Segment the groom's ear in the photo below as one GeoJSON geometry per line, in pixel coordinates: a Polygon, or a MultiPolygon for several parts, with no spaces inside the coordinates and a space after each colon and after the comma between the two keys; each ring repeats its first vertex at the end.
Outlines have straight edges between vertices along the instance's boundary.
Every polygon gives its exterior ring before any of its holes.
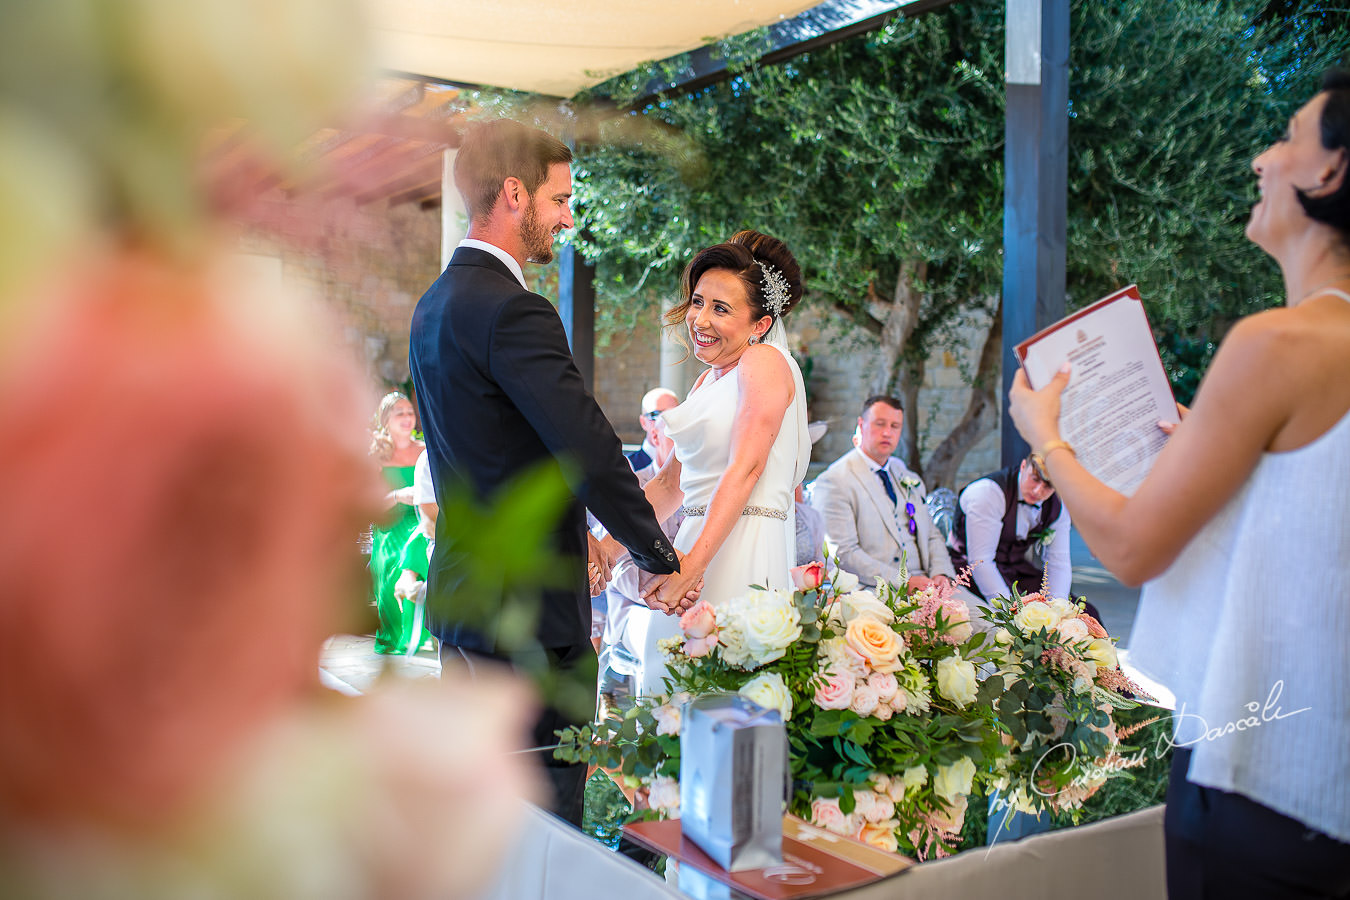
{"type": "Polygon", "coordinates": [[[522,209],[528,204],[529,196],[524,184],[520,179],[509,175],[503,182],[501,198],[509,211],[516,212],[522,209]]]}

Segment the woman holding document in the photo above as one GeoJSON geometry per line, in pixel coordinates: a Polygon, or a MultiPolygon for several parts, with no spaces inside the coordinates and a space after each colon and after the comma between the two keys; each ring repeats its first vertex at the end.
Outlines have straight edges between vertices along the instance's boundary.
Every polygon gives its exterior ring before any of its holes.
{"type": "Polygon", "coordinates": [[[1180,423],[1136,492],[1129,498],[1105,486],[1081,465],[1059,431],[1060,395],[1073,373],[1065,369],[1043,390],[1033,391],[1020,371],[1011,392],[1011,416],[1044,464],[1081,534],[1099,560],[1125,583],[1145,585],[1130,647],[1132,663],[1176,692],[1175,757],[1165,813],[1169,894],[1173,897],[1350,897],[1350,688],[1345,659],[1350,650],[1350,171],[1350,73],[1333,71],[1324,76],[1322,90],[1291,118],[1285,135],[1253,161],[1260,194],[1246,229],[1247,237],[1276,259],[1283,273],[1288,304],[1238,321],[1220,346],[1184,422],[1180,423]]]}

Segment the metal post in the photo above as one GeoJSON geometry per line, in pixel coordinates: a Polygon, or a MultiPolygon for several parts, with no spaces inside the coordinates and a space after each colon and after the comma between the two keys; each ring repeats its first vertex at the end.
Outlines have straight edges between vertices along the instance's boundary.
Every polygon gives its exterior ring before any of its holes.
{"type": "Polygon", "coordinates": [[[1002,463],[1010,466],[1024,457],[1028,449],[1007,414],[1007,394],[1018,366],[1014,350],[1016,344],[1065,315],[1069,18],[1069,0],[1006,0],[1007,95],[1005,134],[1005,212],[1004,225],[1002,463]]]}
{"type": "Polygon", "coordinates": [[[595,309],[594,268],[586,262],[580,252],[569,245],[562,247],[559,256],[559,310],[575,362],[588,388],[594,391],[594,329],[595,309]]]}

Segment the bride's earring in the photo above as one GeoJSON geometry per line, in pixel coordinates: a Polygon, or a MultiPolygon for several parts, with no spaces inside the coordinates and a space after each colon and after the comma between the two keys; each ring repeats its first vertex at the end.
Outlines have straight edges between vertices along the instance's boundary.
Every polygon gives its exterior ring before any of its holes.
{"type": "Polygon", "coordinates": [[[749,339],[748,343],[752,345],[759,343],[760,338],[756,335],[752,334],[749,339]]]}

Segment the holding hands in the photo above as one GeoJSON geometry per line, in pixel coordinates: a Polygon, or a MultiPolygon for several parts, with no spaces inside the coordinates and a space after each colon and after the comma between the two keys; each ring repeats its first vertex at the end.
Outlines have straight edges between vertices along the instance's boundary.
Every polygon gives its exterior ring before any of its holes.
{"type": "Polygon", "coordinates": [[[639,572],[640,597],[651,609],[671,615],[681,615],[698,601],[703,585],[703,573],[691,565],[685,565],[685,555],[679,554],[682,563],[680,572],[667,575],[654,575],[644,572],[639,572]]]}

